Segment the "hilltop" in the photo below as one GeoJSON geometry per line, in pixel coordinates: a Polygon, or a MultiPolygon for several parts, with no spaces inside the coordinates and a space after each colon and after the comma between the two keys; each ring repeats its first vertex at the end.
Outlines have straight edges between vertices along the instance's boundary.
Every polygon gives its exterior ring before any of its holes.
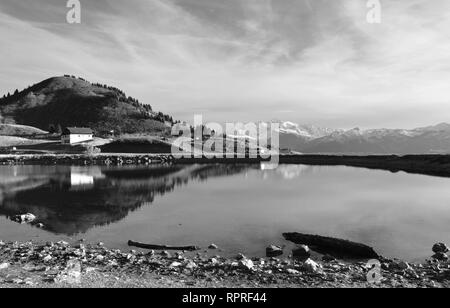
{"type": "Polygon", "coordinates": [[[172,117],[159,112],[155,112],[149,104],[143,104],[133,97],[127,96],[124,92],[117,88],[96,83],[91,83],[82,78],[77,78],[73,76],[66,75],[61,77],[53,77],[29,87],[20,92],[16,90],[12,95],[8,93],[0,99],[0,121],[4,123],[33,126],[42,130],[57,132],[62,128],[72,126],[84,126],[92,128],[97,135],[105,135],[113,130],[115,134],[136,133],[154,133],[166,131],[167,127],[164,123],[173,121],[172,117]]]}

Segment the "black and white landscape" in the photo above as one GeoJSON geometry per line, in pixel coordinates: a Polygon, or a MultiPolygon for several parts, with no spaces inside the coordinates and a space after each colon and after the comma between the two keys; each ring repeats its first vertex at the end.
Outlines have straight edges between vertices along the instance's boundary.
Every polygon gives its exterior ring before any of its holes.
{"type": "Polygon", "coordinates": [[[181,295],[166,296],[168,302],[209,304],[243,302],[266,303],[274,300],[267,288],[373,288],[446,288],[450,286],[450,124],[450,81],[449,1],[327,0],[0,0],[0,282],[0,287],[159,288],[186,288],[181,295]],[[220,295],[214,288],[252,288],[257,291],[220,295]],[[186,289],[205,288],[202,296],[186,289]]]}

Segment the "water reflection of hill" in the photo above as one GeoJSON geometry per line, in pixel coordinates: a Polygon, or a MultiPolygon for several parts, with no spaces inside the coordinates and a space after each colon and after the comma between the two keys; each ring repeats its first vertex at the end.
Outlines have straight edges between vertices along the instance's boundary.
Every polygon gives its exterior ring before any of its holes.
{"type": "Polygon", "coordinates": [[[186,185],[191,180],[205,180],[209,177],[222,176],[239,173],[249,168],[248,166],[218,165],[192,165],[186,166],[151,167],[145,168],[115,168],[101,169],[97,167],[82,168],[66,167],[49,167],[48,171],[39,167],[39,174],[27,167],[26,171],[20,172],[20,180],[16,180],[18,175],[5,174],[4,169],[0,169],[0,215],[9,216],[26,213],[34,213],[38,218],[39,222],[43,223],[45,229],[54,233],[71,235],[87,232],[91,227],[104,225],[119,221],[126,217],[129,213],[144,205],[153,203],[156,196],[162,196],[173,191],[177,186],[186,185]]]}

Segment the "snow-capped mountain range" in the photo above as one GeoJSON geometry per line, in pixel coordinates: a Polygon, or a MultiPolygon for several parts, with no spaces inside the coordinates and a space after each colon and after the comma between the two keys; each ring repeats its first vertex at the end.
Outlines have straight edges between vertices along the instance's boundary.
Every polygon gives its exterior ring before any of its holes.
{"type": "Polygon", "coordinates": [[[356,128],[350,130],[326,128],[309,125],[301,125],[290,122],[279,122],[280,126],[280,148],[286,150],[305,153],[334,153],[357,154],[423,154],[450,153],[450,124],[446,123],[442,123],[437,125],[413,129],[370,129],[364,130],[356,128]]]}
{"type": "Polygon", "coordinates": [[[336,132],[343,132],[343,130],[327,128],[320,127],[312,125],[301,125],[291,122],[280,122],[280,133],[291,134],[300,136],[311,139],[323,137],[330,135],[336,132]]]}

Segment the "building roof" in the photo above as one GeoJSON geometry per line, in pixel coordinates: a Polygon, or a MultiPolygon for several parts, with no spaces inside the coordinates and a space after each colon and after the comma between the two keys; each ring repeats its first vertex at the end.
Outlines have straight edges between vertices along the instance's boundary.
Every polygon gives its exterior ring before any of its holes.
{"type": "Polygon", "coordinates": [[[88,128],[78,127],[68,127],[64,130],[63,134],[65,135],[74,134],[89,134],[87,135],[93,134],[93,133],[92,129],[88,128]]]}

